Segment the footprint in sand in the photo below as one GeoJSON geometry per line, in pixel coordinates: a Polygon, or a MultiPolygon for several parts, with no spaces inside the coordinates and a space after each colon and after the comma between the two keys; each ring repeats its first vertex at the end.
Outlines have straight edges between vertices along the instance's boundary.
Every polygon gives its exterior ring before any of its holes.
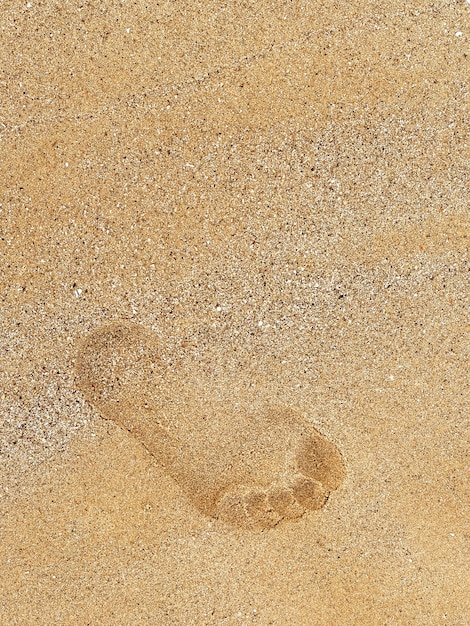
{"type": "Polygon", "coordinates": [[[249,412],[223,402],[201,400],[201,394],[180,393],[181,388],[170,367],[166,365],[154,333],[139,325],[123,323],[99,328],[81,341],[76,364],[77,385],[101,414],[131,432],[168,471],[196,508],[205,514],[240,528],[270,528],[284,520],[300,518],[306,511],[322,509],[332,491],[339,488],[346,474],[341,455],[336,447],[305,421],[301,415],[288,408],[275,406],[249,412]]]}

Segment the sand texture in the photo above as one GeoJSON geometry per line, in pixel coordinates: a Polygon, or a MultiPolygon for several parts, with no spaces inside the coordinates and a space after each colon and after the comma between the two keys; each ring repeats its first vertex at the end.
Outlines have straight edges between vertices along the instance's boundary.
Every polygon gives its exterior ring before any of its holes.
{"type": "Polygon", "coordinates": [[[3,0],[0,13],[0,626],[470,626],[470,263],[470,1],[424,3],[271,1],[58,2],[3,0]]]}

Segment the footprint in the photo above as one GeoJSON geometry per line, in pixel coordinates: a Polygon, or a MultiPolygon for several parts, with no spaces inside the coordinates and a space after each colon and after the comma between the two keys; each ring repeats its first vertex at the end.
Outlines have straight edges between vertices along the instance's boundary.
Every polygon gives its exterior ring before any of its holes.
{"type": "Polygon", "coordinates": [[[302,416],[289,408],[268,406],[251,412],[219,399],[204,397],[204,384],[200,393],[192,389],[191,381],[179,380],[153,333],[136,324],[121,323],[99,328],[80,342],[76,365],[77,384],[87,398],[105,418],[112,420],[133,434],[168,471],[196,508],[206,515],[220,519],[232,526],[247,529],[273,528],[283,520],[293,520],[323,507],[332,492],[340,487],[345,475],[345,469],[339,449],[304,420],[302,416]]]}

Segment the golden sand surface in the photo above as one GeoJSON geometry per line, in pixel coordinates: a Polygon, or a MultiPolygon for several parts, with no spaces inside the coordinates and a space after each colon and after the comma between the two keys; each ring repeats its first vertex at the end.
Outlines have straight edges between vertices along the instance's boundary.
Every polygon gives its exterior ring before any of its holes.
{"type": "Polygon", "coordinates": [[[2,0],[0,10],[0,626],[212,626],[469,626],[470,620],[469,304],[470,2],[221,1],[193,2],[2,0]]]}

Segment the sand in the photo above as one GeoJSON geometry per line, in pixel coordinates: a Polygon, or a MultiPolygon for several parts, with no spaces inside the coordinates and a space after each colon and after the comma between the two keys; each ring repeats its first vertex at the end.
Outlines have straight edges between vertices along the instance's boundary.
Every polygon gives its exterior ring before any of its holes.
{"type": "Polygon", "coordinates": [[[469,145],[470,3],[286,2],[43,3],[6,0],[0,12],[0,297],[0,624],[7,626],[97,625],[460,626],[470,625],[469,306],[469,145]],[[108,328],[133,329],[123,352],[105,337],[108,328]],[[278,514],[279,489],[290,508],[278,514]]]}

